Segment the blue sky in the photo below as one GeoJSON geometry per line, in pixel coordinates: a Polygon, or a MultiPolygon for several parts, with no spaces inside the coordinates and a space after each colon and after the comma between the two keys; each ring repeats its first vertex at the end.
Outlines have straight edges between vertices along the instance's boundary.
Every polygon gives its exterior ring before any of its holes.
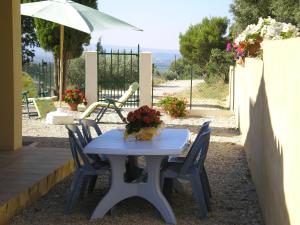
{"type": "Polygon", "coordinates": [[[204,16],[226,16],[230,19],[229,6],[232,0],[98,0],[98,6],[99,10],[123,20],[143,29],[143,32],[129,31],[122,30],[106,31],[99,33],[94,33],[92,36],[92,43],[96,42],[101,35],[103,44],[123,46],[137,46],[138,43],[144,48],[171,49],[179,49],[179,39],[178,37],[180,32],[185,32],[190,24],[195,24],[201,21],[204,16]]]}

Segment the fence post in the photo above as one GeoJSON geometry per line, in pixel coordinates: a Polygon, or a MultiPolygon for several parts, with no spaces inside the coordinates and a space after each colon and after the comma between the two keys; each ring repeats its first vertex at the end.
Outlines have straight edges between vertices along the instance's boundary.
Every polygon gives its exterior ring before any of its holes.
{"type": "Polygon", "coordinates": [[[235,68],[234,66],[230,66],[229,75],[229,109],[232,111],[234,111],[234,98],[235,84],[235,80],[234,82],[235,77],[234,76],[235,68]]]}
{"type": "Polygon", "coordinates": [[[139,72],[140,100],[140,106],[146,105],[151,106],[152,104],[152,57],[152,53],[150,52],[141,52],[140,54],[139,67],[140,71],[139,72]]]}
{"type": "Polygon", "coordinates": [[[86,51],[85,53],[84,51],[85,59],[85,95],[89,106],[91,103],[98,101],[97,97],[98,85],[97,63],[97,51],[86,51]]]}

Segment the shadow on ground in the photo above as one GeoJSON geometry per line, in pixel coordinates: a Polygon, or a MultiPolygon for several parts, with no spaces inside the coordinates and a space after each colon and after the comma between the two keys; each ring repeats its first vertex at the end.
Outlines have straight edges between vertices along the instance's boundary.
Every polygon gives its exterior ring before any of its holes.
{"type": "Polygon", "coordinates": [[[68,138],[64,138],[52,137],[51,138],[47,137],[43,137],[27,136],[23,136],[23,145],[35,147],[46,148],[46,147],[59,148],[69,148],[69,142],[68,138]]]}
{"type": "MultiPolygon", "coordinates": [[[[249,225],[262,224],[261,214],[258,205],[256,193],[250,177],[246,162],[244,151],[242,146],[233,143],[225,142],[211,142],[209,152],[206,163],[206,167],[212,188],[212,212],[209,219],[200,221],[198,217],[198,209],[189,184],[184,183],[185,191],[181,194],[173,194],[171,205],[177,218],[178,224],[228,225],[249,225]]],[[[55,225],[62,224],[66,225],[99,224],[142,224],[146,225],[159,224],[165,224],[156,211],[150,204],[143,200],[138,198],[134,198],[128,199],[118,204],[113,216],[108,214],[102,219],[91,221],[89,219],[93,210],[98,202],[108,189],[108,176],[104,175],[100,177],[96,191],[83,199],[78,201],[73,211],[68,216],[64,212],[64,207],[66,203],[67,195],[72,177],[69,177],[59,184],[54,187],[47,195],[34,203],[20,214],[12,219],[9,224],[12,225],[55,225]]]]}

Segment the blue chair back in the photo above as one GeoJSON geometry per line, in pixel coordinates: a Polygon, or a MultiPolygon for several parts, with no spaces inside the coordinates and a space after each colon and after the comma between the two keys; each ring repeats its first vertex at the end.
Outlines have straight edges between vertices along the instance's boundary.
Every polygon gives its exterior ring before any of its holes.
{"type": "Polygon", "coordinates": [[[83,137],[79,129],[76,125],[66,125],[66,127],[68,131],[70,147],[71,151],[75,164],[76,168],[81,169],[79,168],[86,167],[92,169],[94,169],[93,168],[88,157],[84,152],[83,149],[85,143],[86,146],[86,142],[83,137]]]}
{"type": "Polygon", "coordinates": [[[199,133],[194,142],[189,152],[186,157],[180,172],[180,174],[184,175],[190,173],[191,169],[196,169],[199,173],[203,168],[207,153],[209,145],[211,129],[207,127],[207,129],[199,133]]]}
{"type": "Polygon", "coordinates": [[[204,131],[206,131],[208,129],[211,122],[212,121],[207,121],[203,123],[201,127],[198,135],[204,131]]]}
{"type": "Polygon", "coordinates": [[[93,128],[96,132],[99,137],[102,133],[96,121],[92,120],[84,119],[83,118],[80,122],[82,126],[82,129],[84,137],[87,142],[88,143],[93,140],[93,137],[92,137],[90,128],[93,128]]]}

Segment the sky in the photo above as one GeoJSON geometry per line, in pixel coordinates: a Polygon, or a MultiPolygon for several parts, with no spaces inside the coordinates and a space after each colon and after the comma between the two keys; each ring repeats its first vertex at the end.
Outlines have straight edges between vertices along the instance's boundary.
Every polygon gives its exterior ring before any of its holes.
{"type": "Polygon", "coordinates": [[[201,22],[202,18],[206,16],[210,17],[215,16],[226,16],[231,19],[231,15],[229,12],[229,6],[232,0],[98,0],[98,9],[101,11],[109,14],[127,22],[144,30],[143,32],[123,30],[113,30],[93,33],[91,43],[96,43],[100,36],[104,45],[129,46],[136,46],[139,44],[144,48],[166,49],[175,50],[179,50],[179,36],[180,32],[184,33],[190,25],[201,22]]]}

